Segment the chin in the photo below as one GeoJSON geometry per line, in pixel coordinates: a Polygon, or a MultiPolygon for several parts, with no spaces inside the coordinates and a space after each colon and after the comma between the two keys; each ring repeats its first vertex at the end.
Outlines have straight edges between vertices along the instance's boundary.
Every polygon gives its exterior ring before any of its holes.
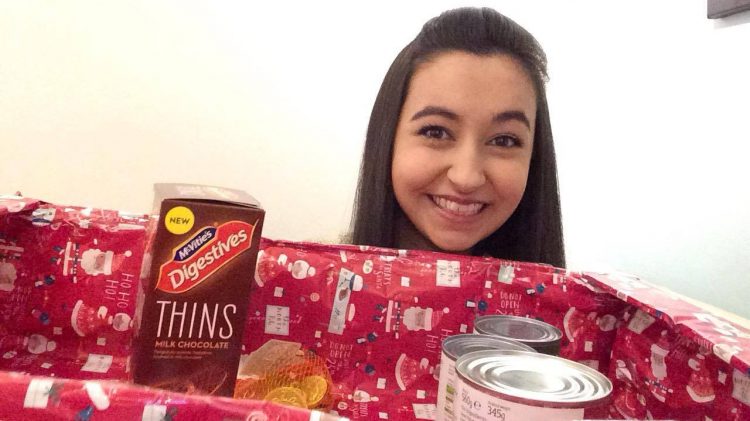
{"type": "Polygon", "coordinates": [[[450,241],[444,241],[442,242],[434,242],[435,245],[441,250],[448,253],[459,254],[470,254],[472,249],[477,243],[473,243],[450,241]]]}

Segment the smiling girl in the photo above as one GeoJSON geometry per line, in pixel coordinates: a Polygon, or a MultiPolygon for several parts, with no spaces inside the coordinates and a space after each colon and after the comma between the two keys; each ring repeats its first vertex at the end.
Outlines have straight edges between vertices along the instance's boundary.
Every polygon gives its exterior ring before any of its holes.
{"type": "Polygon", "coordinates": [[[545,90],[546,56],[532,35],[513,21],[491,9],[465,9],[450,10],[426,23],[416,38],[401,51],[386,74],[372,111],[366,139],[352,222],[352,243],[410,249],[433,250],[553,264],[562,268],[565,263],[555,157],[545,90]]]}

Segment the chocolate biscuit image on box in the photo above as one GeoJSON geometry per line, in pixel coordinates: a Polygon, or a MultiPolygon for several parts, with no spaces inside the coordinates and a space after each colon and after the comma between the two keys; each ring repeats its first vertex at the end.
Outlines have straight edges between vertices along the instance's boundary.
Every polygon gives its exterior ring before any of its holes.
{"type": "Polygon", "coordinates": [[[143,284],[138,334],[133,359],[133,378],[136,383],[186,393],[232,396],[240,356],[243,331],[264,216],[264,212],[254,199],[239,191],[204,186],[184,185],[156,185],[158,201],[161,205],[150,254],[151,261],[147,279],[143,284]]]}

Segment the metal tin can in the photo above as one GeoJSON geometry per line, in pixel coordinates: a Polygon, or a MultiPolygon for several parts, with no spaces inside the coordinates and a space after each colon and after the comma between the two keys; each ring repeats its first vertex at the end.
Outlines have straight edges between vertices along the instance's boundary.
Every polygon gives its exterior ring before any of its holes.
{"type": "Polygon", "coordinates": [[[459,388],[458,392],[459,402],[456,420],[501,420],[505,421],[532,420],[558,421],[583,419],[585,409],[597,407],[606,404],[612,391],[612,383],[602,374],[587,366],[561,358],[544,354],[519,351],[476,351],[460,357],[456,363],[459,388]]]}
{"type": "Polygon", "coordinates": [[[557,356],[560,350],[560,341],[562,337],[561,331],[555,327],[547,323],[534,319],[522,317],[506,315],[490,315],[477,317],[474,326],[474,333],[496,336],[520,342],[525,344],[533,348],[540,353],[557,356]]]}
{"type": "Polygon", "coordinates": [[[455,415],[456,399],[457,377],[455,369],[456,360],[467,353],[485,350],[510,350],[534,352],[533,348],[518,342],[494,336],[475,334],[460,334],[458,335],[450,336],[443,340],[442,345],[437,402],[437,421],[452,421],[458,419],[455,415]]]}

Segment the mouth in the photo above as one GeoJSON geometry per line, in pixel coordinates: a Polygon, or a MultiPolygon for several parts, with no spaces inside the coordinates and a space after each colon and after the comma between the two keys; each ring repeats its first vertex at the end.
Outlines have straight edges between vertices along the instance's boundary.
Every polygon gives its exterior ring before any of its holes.
{"type": "Polygon", "coordinates": [[[430,198],[437,207],[451,214],[462,217],[470,217],[478,214],[488,206],[488,204],[484,202],[460,200],[443,196],[428,195],[430,198]]]}

